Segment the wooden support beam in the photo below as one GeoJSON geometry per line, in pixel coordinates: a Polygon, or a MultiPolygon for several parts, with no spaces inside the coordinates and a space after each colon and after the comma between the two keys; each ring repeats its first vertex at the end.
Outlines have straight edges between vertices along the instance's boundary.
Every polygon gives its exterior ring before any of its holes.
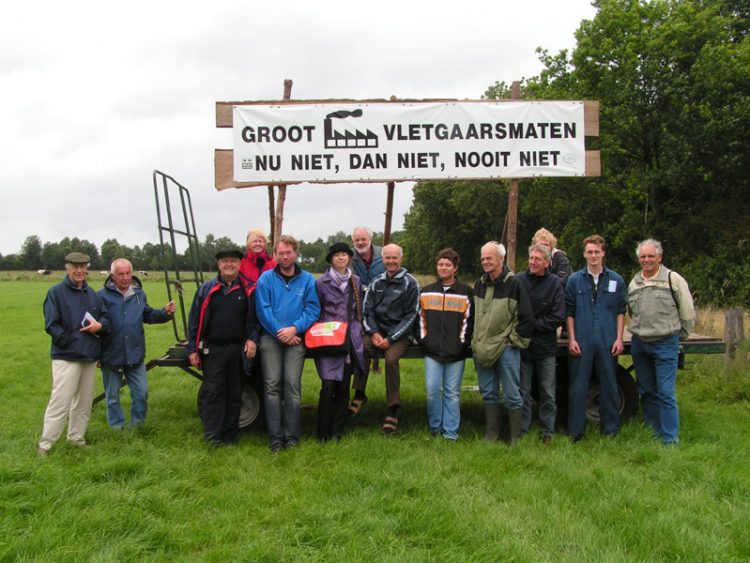
{"type": "Polygon", "coordinates": [[[585,177],[597,177],[601,176],[601,170],[600,151],[596,150],[592,151],[587,150],[585,154],[586,161],[585,162],[585,177]]]}
{"type": "Polygon", "coordinates": [[[506,264],[510,270],[515,271],[516,257],[515,258],[517,243],[517,223],[519,192],[519,185],[520,183],[518,179],[512,179],[510,183],[510,188],[508,198],[507,223],[507,233],[506,264]]]}
{"type": "Polygon", "coordinates": [[[591,137],[599,137],[599,107],[600,105],[598,101],[584,101],[584,135],[591,137]]]}
{"type": "MultiPolygon", "coordinates": [[[[276,241],[282,235],[283,231],[284,205],[285,207],[287,184],[280,184],[278,187],[278,198],[276,204],[276,212],[274,218],[274,222],[272,226],[273,240],[276,241]]],[[[284,82],[283,99],[286,101],[290,100],[293,81],[290,79],[285,79],[284,82]]],[[[271,192],[273,188],[269,186],[271,192]]]]}
{"type": "Polygon", "coordinates": [[[273,185],[267,186],[268,196],[269,218],[269,228],[271,248],[275,242],[274,236],[275,214],[275,195],[273,185]]]}
{"type": "MultiPolygon", "coordinates": [[[[506,256],[506,264],[510,270],[515,271],[517,238],[517,227],[519,188],[520,183],[518,179],[512,179],[510,183],[510,188],[508,198],[508,206],[506,218],[507,227],[506,256]]],[[[521,98],[521,94],[520,81],[514,81],[511,86],[511,96],[513,100],[517,100],[521,98]]]]}
{"type": "Polygon", "coordinates": [[[383,244],[389,244],[391,240],[392,218],[395,186],[395,182],[387,182],[387,198],[385,216],[385,220],[383,244]]]}

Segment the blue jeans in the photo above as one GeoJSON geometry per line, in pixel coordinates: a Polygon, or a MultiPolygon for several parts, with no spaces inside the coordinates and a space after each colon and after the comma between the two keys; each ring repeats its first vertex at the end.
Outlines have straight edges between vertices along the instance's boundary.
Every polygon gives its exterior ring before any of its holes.
{"type": "Polygon", "coordinates": [[[557,411],[556,410],[556,359],[554,355],[550,357],[528,361],[522,361],[520,387],[523,400],[523,431],[528,432],[531,422],[531,416],[532,412],[530,395],[533,375],[537,377],[539,398],[538,402],[539,410],[539,423],[542,436],[550,436],[554,434],[557,411]]]}
{"type": "Polygon", "coordinates": [[[631,347],[632,360],[635,368],[637,383],[640,395],[644,421],[664,443],[673,443],[678,441],[679,415],[675,388],[679,349],[679,335],[675,334],[653,342],[645,342],[633,335],[631,347]]]}
{"type": "Polygon", "coordinates": [[[520,392],[520,350],[508,345],[493,367],[484,367],[475,361],[480,391],[485,405],[495,405],[500,404],[500,396],[499,389],[502,384],[503,399],[508,409],[522,409],[523,403],[520,392]]]}
{"type": "Polygon", "coordinates": [[[602,433],[609,435],[616,435],[620,428],[619,401],[619,392],[616,379],[617,359],[611,355],[610,348],[600,343],[596,343],[582,350],[583,355],[579,357],[569,356],[569,369],[570,379],[569,388],[568,433],[572,436],[583,436],[585,432],[589,385],[593,372],[596,371],[599,388],[598,404],[602,433]]]}
{"type": "Polygon", "coordinates": [[[145,363],[141,363],[134,366],[126,366],[116,369],[102,364],[102,377],[106,398],[106,409],[109,426],[113,428],[123,428],[125,421],[124,413],[120,403],[120,391],[124,375],[131,394],[130,428],[144,424],[147,411],[147,401],[148,389],[145,363]]]}
{"type": "Polygon", "coordinates": [[[429,427],[432,432],[442,432],[446,439],[457,440],[460,421],[460,403],[461,385],[465,364],[464,360],[453,362],[444,363],[429,357],[424,357],[426,389],[426,397],[429,427]]]}
{"type": "Polygon", "coordinates": [[[301,377],[306,353],[304,345],[288,346],[284,345],[271,335],[264,333],[260,339],[260,349],[264,394],[264,405],[269,436],[272,446],[295,445],[299,442],[301,411],[301,377]]]}

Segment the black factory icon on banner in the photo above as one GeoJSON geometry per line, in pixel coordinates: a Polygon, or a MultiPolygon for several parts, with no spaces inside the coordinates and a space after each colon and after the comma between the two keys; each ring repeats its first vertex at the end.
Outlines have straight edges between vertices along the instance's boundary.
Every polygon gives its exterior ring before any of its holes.
{"type": "Polygon", "coordinates": [[[324,120],[324,140],[326,149],[347,148],[378,148],[378,136],[368,129],[364,132],[357,129],[354,130],[334,128],[334,119],[343,119],[349,117],[361,117],[363,112],[360,108],[353,111],[345,111],[345,110],[329,113],[324,120]]]}

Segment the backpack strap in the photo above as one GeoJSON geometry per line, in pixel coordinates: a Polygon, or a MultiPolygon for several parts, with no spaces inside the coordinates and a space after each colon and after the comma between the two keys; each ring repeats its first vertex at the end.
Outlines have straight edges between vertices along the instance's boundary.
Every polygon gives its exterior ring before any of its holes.
{"type": "Polygon", "coordinates": [[[678,310],[679,310],[679,305],[672,282],[672,270],[668,270],[668,282],[671,294],[674,302],[678,310]]]}

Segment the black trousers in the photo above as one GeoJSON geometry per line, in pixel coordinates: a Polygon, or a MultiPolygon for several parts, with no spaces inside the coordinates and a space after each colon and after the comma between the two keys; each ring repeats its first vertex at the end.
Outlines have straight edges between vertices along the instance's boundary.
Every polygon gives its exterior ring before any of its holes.
{"type": "Polygon", "coordinates": [[[349,391],[352,370],[351,363],[345,366],[342,381],[322,379],[318,409],[318,425],[317,436],[319,440],[325,440],[335,437],[342,437],[345,423],[348,419],[349,391]]]}
{"type": "Polygon", "coordinates": [[[243,374],[243,344],[218,345],[208,344],[209,354],[202,357],[203,371],[203,383],[200,394],[201,407],[201,414],[204,430],[204,439],[211,444],[230,443],[236,439],[238,432],[239,416],[241,405],[243,374]]]}

